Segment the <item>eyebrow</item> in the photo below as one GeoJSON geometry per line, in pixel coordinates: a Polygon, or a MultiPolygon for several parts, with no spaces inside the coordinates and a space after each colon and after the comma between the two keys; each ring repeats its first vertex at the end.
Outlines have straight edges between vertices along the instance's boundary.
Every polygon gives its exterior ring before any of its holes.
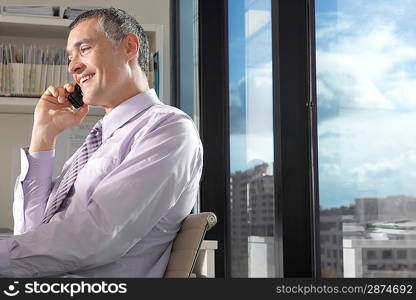
{"type": "MultiPolygon", "coordinates": [[[[78,48],[81,44],[86,43],[91,43],[92,40],[90,39],[84,39],[77,41],[72,45],[72,49],[78,48]]],[[[70,50],[67,49],[66,52],[67,56],[71,55],[70,54],[70,50]]]]}

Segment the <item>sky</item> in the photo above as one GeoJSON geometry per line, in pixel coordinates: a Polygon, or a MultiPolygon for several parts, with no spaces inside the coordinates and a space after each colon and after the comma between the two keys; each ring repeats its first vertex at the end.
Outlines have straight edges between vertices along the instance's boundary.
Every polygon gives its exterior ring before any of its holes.
{"type": "Polygon", "coordinates": [[[357,197],[385,197],[389,195],[399,195],[416,196],[416,97],[416,34],[415,25],[416,9],[413,0],[343,0],[339,1],[327,0],[316,0],[317,80],[318,108],[318,145],[320,205],[325,208],[352,204],[357,197]]]}
{"type": "Polygon", "coordinates": [[[238,170],[245,170],[263,162],[271,163],[273,159],[273,135],[272,62],[271,31],[271,0],[229,0],[229,33],[230,73],[230,160],[231,164],[230,168],[232,173],[238,170]]]}
{"type": "MultiPolygon", "coordinates": [[[[355,199],[361,197],[385,197],[391,195],[416,196],[416,81],[416,6],[414,0],[316,0],[317,82],[318,106],[318,147],[320,205],[324,208],[353,204],[355,199]]],[[[270,18],[270,0],[229,0],[230,59],[230,130],[231,172],[247,169],[262,161],[269,162],[273,160],[271,39],[270,18]]]]}

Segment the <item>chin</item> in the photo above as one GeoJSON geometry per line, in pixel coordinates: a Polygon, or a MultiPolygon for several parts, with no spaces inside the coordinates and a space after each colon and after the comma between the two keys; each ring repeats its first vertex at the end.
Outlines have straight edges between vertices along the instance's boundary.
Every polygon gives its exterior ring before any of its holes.
{"type": "Polygon", "coordinates": [[[95,106],[95,104],[91,101],[90,100],[88,97],[83,97],[83,99],[84,103],[88,105],[89,106],[95,106]]]}
{"type": "Polygon", "coordinates": [[[92,107],[101,106],[98,104],[93,102],[87,101],[83,102],[89,106],[94,106],[92,107]]]}
{"type": "Polygon", "coordinates": [[[85,94],[84,95],[84,103],[85,103],[91,106],[102,106],[103,103],[105,103],[105,95],[101,94],[103,93],[90,92],[85,94]]]}
{"type": "Polygon", "coordinates": [[[88,104],[89,105],[94,106],[97,104],[92,100],[97,98],[93,96],[92,97],[91,93],[87,93],[83,95],[83,99],[84,103],[88,104]]]}

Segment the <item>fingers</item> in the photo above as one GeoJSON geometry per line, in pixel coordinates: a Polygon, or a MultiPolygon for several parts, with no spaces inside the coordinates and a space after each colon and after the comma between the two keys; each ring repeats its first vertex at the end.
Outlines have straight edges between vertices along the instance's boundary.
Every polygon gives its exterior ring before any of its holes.
{"type": "Polygon", "coordinates": [[[66,91],[64,87],[59,87],[57,88],[58,92],[58,102],[61,103],[65,103],[66,101],[67,96],[66,91]]]}
{"type": "Polygon", "coordinates": [[[58,101],[58,102],[62,104],[66,102],[67,102],[67,98],[69,94],[75,90],[74,85],[68,83],[61,87],[49,86],[46,91],[45,90],[44,96],[50,96],[55,97],[58,101]]]}
{"type": "Polygon", "coordinates": [[[51,96],[56,97],[58,96],[57,92],[57,88],[53,86],[49,86],[45,92],[44,94],[47,96],[51,96]]]}
{"type": "Polygon", "coordinates": [[[56,97],[59,103],[64,103],[66,100],[66,92],[64,88],[62,87],[49,86],[47,89],[47,91],[45,93],[46,96],[51,96],[56,97]]]}
{"type": "Polygon", "coordinates": [[[64,89],[69,93],[70,93],[74,92],[75,88],[75,86],[73,85],[74,84],[68,83],[64,85],[64,89]]]}

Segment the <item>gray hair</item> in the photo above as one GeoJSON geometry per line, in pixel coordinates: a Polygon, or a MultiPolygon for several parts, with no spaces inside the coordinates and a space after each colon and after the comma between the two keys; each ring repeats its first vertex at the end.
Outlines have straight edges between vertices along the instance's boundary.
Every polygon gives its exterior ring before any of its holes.
{"type": "Polygon", "coordinates": [[[123,10],[111,7],[112,8],[95,9],[89,10],[77,16],[75,20],[71,22],[68,28],[70,30],[74,29],[77,25],[83,21],[94,18],[98,18],[98,29],[101,30],[114,45],[119,46],[121,41],[129,34],[132,33],[138,36],[140,44],[138,59],[138,62],[141,69],[146,75],[148,78],[149,72],[149,45],[147,37],[142,27],[137,20],[128,14],[123,10]]]}

